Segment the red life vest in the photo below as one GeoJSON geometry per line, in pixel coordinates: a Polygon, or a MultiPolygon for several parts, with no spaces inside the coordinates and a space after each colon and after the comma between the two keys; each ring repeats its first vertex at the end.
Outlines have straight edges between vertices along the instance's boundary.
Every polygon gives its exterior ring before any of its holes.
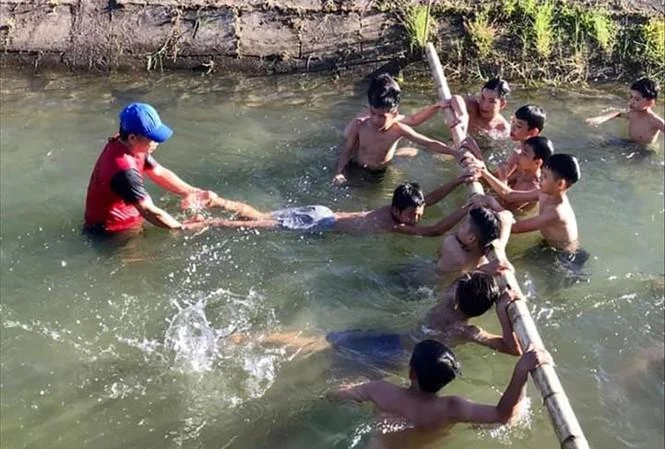
{"type": "Polygon", "coordinates": [[[142,227],[143,218],[136,206],[126,202],[111,188],[111,181],[116,174],[122,171],[136,169],[142,178],[144,174],[145,157],[131,154],[128,148],[116,138],[111,137],[97,160],[88,185],[85,212],[85,228],[97,229],[112,232],[123,231],[142,227]]]}

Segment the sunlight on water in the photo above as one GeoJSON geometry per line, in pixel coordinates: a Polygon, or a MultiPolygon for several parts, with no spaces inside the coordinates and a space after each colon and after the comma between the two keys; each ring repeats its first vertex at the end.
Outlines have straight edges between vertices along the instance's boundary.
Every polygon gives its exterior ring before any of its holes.
{"type": "MultiPolygon", "coordinates": [[[[153,74],[143,77],[36,76],[3,78],[0,131],[2,227],[0,231],[1,411],[2,447],[96,448],[279,449],[367,448],[377,437],[411,432],[407,424],[378,422],[369,411],[323,402],[319,395],[357,373],[337,375],[336,359],[325,351],[309,354],[261,344],[258,339],[273,332],[300,332],[317,337],[346,329],[408,330],[415,327],[443,289],[431,270],[438,245],[437,239],[384,236],[300,235],[291,233],[211,230],[183,235],[148,228],[141,237],[107,247],[86,240],[80,233],[83,198],[92,165],[107,136],[116,131],[118,110],[129,101],[151,101],[175,131],[173,139],[159,147],[155,157],[191,183],[267,211],[295,205],[320,204],[342,211],[367,210],[388,204],[395,185],[406,180],[419,181],[428,191],[458,173],[456,167],[423,151],[415,158],[395,160],[383,183],[333,188],[330,182],[344,125],[365,105],[366,86],[349,79],[332,80],[326,77],[208,78],[153,74]]],[[[544,134],[552,139],[557,151],[574,153],[580,160],[583,180],[570,191],[584,247],[591,255],[582,278],[567,278],[538,246],[538,236],[514,236],[508,251],[533,317],[556,361],[558,372],[592,447],[651,449],[663,446],[663,360],[664,302],[663,261],[665,199],[663,147],[646,152],[620,139],[625,125],[614,121],[599,129],[584,126],[584,118],[624,102],[623,86],[584,91],[514,89],[504,116],[525,102],[542,104],[549,114],[544,134]]],[[[553,449],[559,447],[537,393],[532,390],[516,425],[478,428],[461,425],[423,444],[428,449],[496,448],[553,449]]],[[[455,349],[466,371],[442,393],[459,394],[482,403],[495,404],[512,373],[516,359],[468,344],[455,349]]],[[[436,100],[431,80],[405,81],[402,108],[407,114],[436,100]]],[[[427,213],[427,222],[441,218],[466,199],[461,190],[427,213]]],[[[147,186],[159,205],[184,220],[179,199],[147,186]]],[[[448,141],[450,137],[436,118],[418,128],[426,135],[448,141]]],[[[502,141],[488,150],[487,159],[496,164],[512,150],[512,143],[502,141]]],[[[489,313],[474,322],[492,332],[499,331],[495,316],[489,313]]],[[[392,376],[407,383],[408,369],[403,367],[392,376]]],[[[217,215],[192,204],[189,211],[217,215]]]]}

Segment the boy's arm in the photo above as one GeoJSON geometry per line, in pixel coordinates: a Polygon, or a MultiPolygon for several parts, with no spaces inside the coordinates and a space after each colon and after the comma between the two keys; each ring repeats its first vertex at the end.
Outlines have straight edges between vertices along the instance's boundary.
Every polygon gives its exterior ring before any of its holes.
{"type": "Polygon", "coordinates": [[[496,406],[478,404],[457,396],[451,398],[449,419],[453,422],[464,422],[480,424],[497,423],[507,424],[517,414],[518,405],[525,395],[527,378],[530,371],[543,364],[552,363],[551,356],[544,350],[535,350],[531,348],[521,356],[516,365],[510,382],[496,406]]]}
{"type": "Polygon", "coordinates": [[[439,236],[444,234],[454,227],[466,214],[469,207],[465,205],[457,210],[434,225],[428,226],[407,225],[403,224],[396,225],[393,227],[393,231],[399,233],[411,235],[430,236],[439,236]]]}
{"type": "Polygon", "coordinates": [[[495,171],[495,176],[499,179],[503,181],[507,181],[510,176],[516,171],[518,163],[517,158],[517,154],[514,150],[507,159],[498,165],[495,171]]]}
{"type": "Polygon", "coordinates": [[[488,347],[496,351],[513,355],[520,355],[520,353],[513,350],[507,346],[502,336],[490,333],[479,327],[474,325],[466,325],[467,329],[462,332],[462,336],[469,341],[488,347]]]}
{"type": "Polygon", "coordinates": [[[660,131],[664,133],[665,133],[665,120],[654,113],[652,116],[652,122],[654,127],[660,131]]]}
{"type": "Polygon", "coordinates": [[[602,115],[586,119],[585,121],[588,125],[597,126],[603,123],[616,118],[621,117],[627,117],[626,111],[612,111],[612,112],[602,115]]]}
{"type": "Polygon", "coordinates": [[[244,221],[238,221],[223,219],[215,219],[199,220],[196,219],[187,221],[182,224],[183,229],[194,230],[212,227],[229,228],[249,228],[254,229],[259,228],[268,229],[277,227],[277,221],[272,219],[267,219],[244,221]]]}
{"type": "Polygon", "coordinates": [[[553,210],[547,210],[534,217],[518,221],[512,226],[512,233],[516,234],[530,232],[542,229],[543,228],[558,220],[558,214],[553,210]]]}
{"type": "Polygon", "coordinates": [[[439,141],[431,139],[415,131],[409,126],[402,123],[398,123],[400,134],[413,142],[421,145],[430,151],[437,153],[456,156],[457,152],[451,147],[439,141]]]}
{"type": "Polygon", "coordinates": [[[343,170],[348,164],[351,158],[353,151],[357,145],[358,137],[358,123],[356,119],[353,126],[348,131],[344,147],[340,157],[333,181],[336,184],[343,184],[346,180],[343,174],[343,170]]]}
{"type": "Polygon", "coordinates": [[[508,288],[502,295],[500,299],[496,304],[496,313],[502,329],[502,340],[504,351],[505,353],[520,356],[522,352],[507,311],[508,306],[513,302],[520,299],[518,298],[513,290],[508,287],[508,288]]]}
{"type": "Polygon", "coordinates": [[[437,103],[425,108],[411,115],[404,117],[400,122],[404,124],[410,126],[417,126],[423,123],[428,120],[436,114],[441,108],[441,104],[437,103]]]}
{"type": "Polygon", "coordinates": [[[537,201],[539,198],[539,190],[535,189],[530,191],[517,191],[512,189],[505,183],[496,178],[487,168],[484,163],[480,162],[477,166],[482,175],[483,179],[485,179],[490,186],[501,198],[510,202],[528,202],[537,201]]]}
{"type": "Polygon", "coordinates": [[[465,173],[459,176],[455,179],[443,185],[429,193],[425,197],[425,207],[431,206],[441,201],[459,186],[465,183],[473,181],[478,177],[471,174],[465,173]]]}

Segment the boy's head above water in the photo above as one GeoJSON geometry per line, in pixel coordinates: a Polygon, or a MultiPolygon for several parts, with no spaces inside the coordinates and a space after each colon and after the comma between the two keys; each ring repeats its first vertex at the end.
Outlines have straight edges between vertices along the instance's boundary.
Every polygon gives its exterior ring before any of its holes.
{"type": "Polygon", "coordinates": [[[389,127],[397,116],[401,95],[401,91],[399,86],[395,80],[389,75],[385,73],[376,77],[371,83],[368,90],[368,97],[370,109],[370,122],[376,127],[380,129],[385,129],[389,127]]]}
{"type": "Polygon", "coordinates": [[[408,224],[415,224],[419,222],[423,215],[425,204],[425,200],[424,195],[418,183],[411,182],[400,185],[394,190],[391,207],[391,214],[394,220],[399,223],[408,224]]]}
{"type": "Polygon", "coordinates": [[[422,391],[428,393],[436,393],[442,388],[456,378],[461,372],[459,364],[453,352],[441,343],[433,340],[425,340],[418,343],[414,348],[410,361],[410,377],[411,381],[417,383],[418,388],[422,391]]]}
{"type": "Polygon", "coordinates": [[[551,194],[564,192],[579,180],[581,176],[579,164],[576,158],[571,155],[562,153],[552,155],[545,163],[543,167],[543,173],[541,183],[541,191],[547,194],[551,194]]]}
{"type": "Polygon", "coordinates": [[[470,248],[484,249],[490,243],[499,237],[500,231],[500,222],[497,213],[489,208],[482,207],[478,207],[470,210],[467,217],[458,228],[456,235],[457,240],[463,245],[470,248]]]}
{"type": "Polygon", "coordinates": [[[158,113],[151,105],[143,103],[131,103],[124,108],[119,115],[120,123],[118,135],[121,140],[126,143],[129,148],[134,151],[144,151],[149,152],[154,151],[158,144],[166,141],[172,136],[173,132],[166,124],[162,122],[158,113]]]}
{"type": "Polygon", "coordinates": [[[629,106],[631,110],[642,111],[652,108],[654,106],[660,89],[658,83],[648,78],[643,78],[633,83],[630,87],[630,93],[629,106]]]}
{"type": "Polygon", "coordinates": [[[515,112],[511,122],[510,134],[511,140],[521,142],[531,137],[539,135],[543,130],[546,118],[546,113],[541,107],[534,105],[527,104],[517,109],[515,112]]]}
{"type": "Polygon", "coordinates": [[[494,78],[487,81],[481,90],[478,99],[478,107],[480,116],[486,119],[491,119],[498,115],[502,109],[504,109],[507,103],[506,98],[509,94],[511,90],[507,82],[500,78],[494,78]]]}
{"type": "Polygon", "coordinates": [[[488,310],[499,300],[500,294],[500,290],[493,276],[483,272],[478,271],[471,273],[466,273],[457,280],[455,292],[455,303],[458,309],[462,311],[467,317],[477,317],[482,315],[488,310]]]}
{"type": "Polygon", "coordinates": [[[522,150],[519,156],[519,165],[522,170],[537,170],[553,155],[554,149],[551,140],[543,136],[536,136],[529,138],[522,143],[522,150]]]}

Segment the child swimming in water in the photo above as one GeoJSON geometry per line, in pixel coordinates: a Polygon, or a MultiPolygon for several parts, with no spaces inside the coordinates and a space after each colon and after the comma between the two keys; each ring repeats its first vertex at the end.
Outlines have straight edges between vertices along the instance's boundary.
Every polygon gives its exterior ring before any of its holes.
{"type": "Polygon", "coordinates": [[[386,170],[396,153],[398,143],[401,138],[406,138],[436,153],[456,155],[456,150],[439,141],[431,139],[414,131],[408,124],[409,120],[401,119],[398,111],[401,93],[399,86],[388,74],[383,74],[372,81],[368,92],[369,106],[369,115],[357,118],[345,129],[345,144],[339,160],[333,181],[336,185],[344,184],[347,180],[343,173],[348,164],[352,162],[363,169],[373,173],[380,173],[386,170]]]}
{"type": "Polygon", "coordinates": [[[665,132],[665,120],[653,111],[657,98],[660,89],[658,83],[648,78],[643,78],[633,83],[630,87],[630,98],[628,104],[629,108],[628,111],[615,111],[596,117],[590,118],[586,120],[587,124],[594,126],[598,126],[605,122],[619,117],[628,119],[628,131],[629,139],[634,142],[639,144],[646,145],[653,144],[657,139],[660,132],[665,132]]]}
{"type": "Polygon", "coordinates": [[[381,418],[406,420],[408,427],[427,432],[451,427],[458,423],[490,424],[495,423],[508,423],[516,416],[519,404],[525,396],[528,373],[543,364],[553,364],[551,357],[544,349],[528,349],[516,363],[510,382],[496,405],[480,404],[460,396],[437,396],[438,392],[456,378],[460,372],[460,365],[455,356],[444,344],[433,340],[425,340],[415,345],[409,364],[410,387],[404,388],[382,380],[367,382],[358,385],[344,386],[335,390],[330,396],[336,399],[361,403],[370,401],[381,418]]]}

